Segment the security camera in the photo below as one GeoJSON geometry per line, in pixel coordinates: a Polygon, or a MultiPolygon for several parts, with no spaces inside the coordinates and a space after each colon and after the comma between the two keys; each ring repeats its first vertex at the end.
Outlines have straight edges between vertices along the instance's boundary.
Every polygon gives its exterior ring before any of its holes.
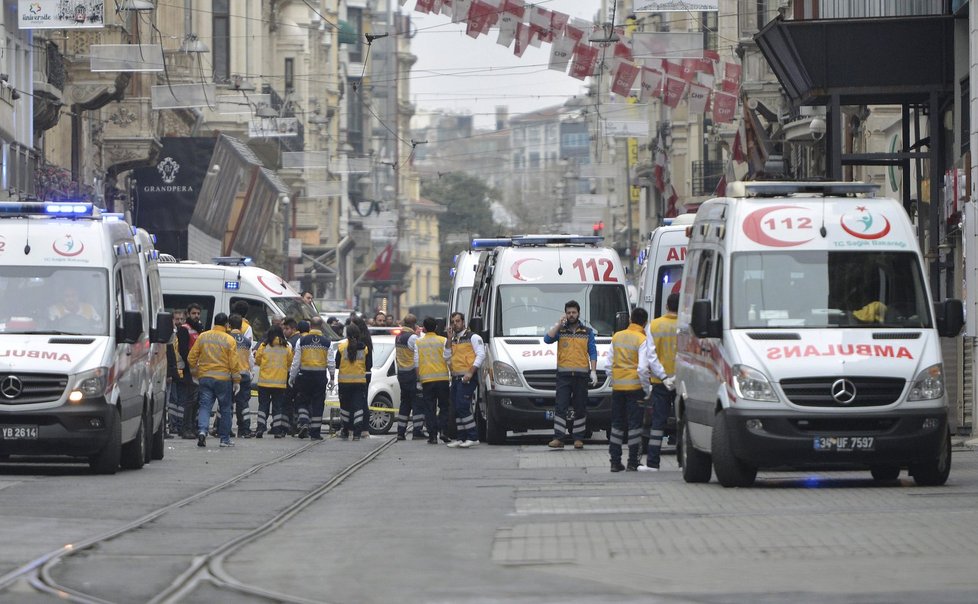
{"type": "Polygon", "coordinates": [[[813,139],[817,141],[822,139],[824,137],[826,130],[826,123],[824,119],[816,115],[811,121],[809,125],[809,129],[813,139]]]}

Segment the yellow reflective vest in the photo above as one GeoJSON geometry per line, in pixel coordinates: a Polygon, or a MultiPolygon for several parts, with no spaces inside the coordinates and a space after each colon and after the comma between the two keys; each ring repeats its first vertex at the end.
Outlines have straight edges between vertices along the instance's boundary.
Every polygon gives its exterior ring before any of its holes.
{"type": "MultiPolygon", "coordinates": [[[[667,375],[675,375],[675,362],[677,350],[677,340],[676,325],[677,317],[676,313],[667,313],[652,321],[650,325],[650,331],[652,335],[658,359],[667,375]]],[[[661,380],[653,375],[651,379],[651,383],[661,383],[661,380]]]]}
{"type": "Polygon", "coordinates": [[[444,349],[446,338],[433,333],[426,333],[423,337],[419,338],[416,343],[419,357],[418,377],[421,383],[426,383],[440,381],[448,381],[450,377],[449,367],[444,356],[444,349]]]}
{"type": "Polygon", "coordinates": [[[356,353],[355,360],[351,361],[347,353],[349,345],[349,340],[339,342],[338,349],[339,365],[337,379],[339,383],[354,384],[366,384],[366,358],[368,353],[368,349],[364,344],[356,353]]]}
{"type": "Polygon", "coordinates": [[[643,327],[633,323],[624,330],[616,332],[612,339],[613,356],[612,363],[612,386],[614,391],[626,391],[643,390],[638,371],[640,348],[646,343],[646,337],[643,327]]]}
{"type": "Polygon", "coordinates": [[[196,340],[189,354],[188,359],[192,372],[198,379],[211,378],[221,381],[229,381],[240,382],[241,376],[237,351],[237,342],[221,325],[201,334],[196,340]]]}
{"type": "Polygon", "coordinates": [[[270,346],[263,342],[259,347],[255,356],[255,363],[260,369],[258,383],[258,387],[286,389],[290,369],[293,359],[293,351],[287,342],[278,341],[278,345],[270,346]]]}

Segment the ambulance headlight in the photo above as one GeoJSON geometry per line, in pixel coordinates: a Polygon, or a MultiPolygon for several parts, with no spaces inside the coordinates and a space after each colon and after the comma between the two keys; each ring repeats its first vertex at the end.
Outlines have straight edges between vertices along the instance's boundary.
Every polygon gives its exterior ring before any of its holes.
{"type": "Polygon", "coordinates": [[[93,370],[81,373],[76,380],[76,385],[69,394],[69,401],[74,402],[78,402],[84,399],[104,396],[108,385],[108,380],[109,370],[105,367],[100,367],[93,370]]]}
{"type": "Polygon", "coordinates": [[[943,368],[942,364],[936,364],[922,370],[916,377],[911,387],[908,397],[908,401],[929,400],[936,399],[942,397],[944,393],[944,387],[943,368]]]}
{"type": "Polygon", "coordinates": [[[733,386],[738,397],[745,400],[777,402],[779,399],[767,377],[760,371],[745,365],[734,365],[732,369],[733,375],[733,386]]]}
{"type": "Polygon", "coordinates": [[[521,386],[521,384],[518,372],[511,366],[500,361],[495,361],[492,366],[493,372],[493,378],[496,384],[503,386],[517,387],[521,386]]]}

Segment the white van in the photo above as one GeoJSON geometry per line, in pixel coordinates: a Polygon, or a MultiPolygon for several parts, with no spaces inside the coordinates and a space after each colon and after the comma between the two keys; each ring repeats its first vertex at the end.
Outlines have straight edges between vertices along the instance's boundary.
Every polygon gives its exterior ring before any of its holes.
{"type": "Polygon", "coordinates": [[[949,300],[933,306],[915,230],[902,206],[895,200],[872,197],[878,187],[861,183],[805,183],[751,182],[730,184],[726,197],[709,200],[699,208],[691,233],[678,319],[677,393],[683,475],[687,482],[709,482],[712,468],[723,486],[751,486],[759,468],[868,469],[876,480],[893,480],[906,467],[918,485],[941,485],[949,476],[951,451],[940,337],[956,336],[964,322],[961,301],[949,300]]]}
{"type": "MultiPolygon", "coordinates": [[[[475,413],[480,438],[491,444],[503,444],[508,430],[548,429],[553,427],[556,380],[556,346],[542,342],[544,334],[562,314],[566,301],[575,300],[580,304],[582,320],[596,331],[596,341],[599,357],[606,355],[616,326],[627,319],[629,309],[623,268],[618,254],[612,249],[600,246],[603,237],[563,235],[529,235],[513,237],[508,247],[496,246],[484,252],[475,275],[475,288],[471,305],[472,325],[486,343],[486,360],[482,367],[475,413]]],[[[588,429],[592,431],[610,428],[610,390],[600,357],[597,370],[600,386],[589,390],[588,429]]]]}
{"type": "Polygon", "coordinates": [[[181,262],[162,262],[159,266],[165,305],[171,309],[186,309],[192,301],[202,306],[202,324],[208,328],[214,315],[221,312],[230,314],[232,305],[241,299],[249,303],[249,311],[246,318],[254,330],[255,342],[260,342],[273,319],[291,317],[297,320],[309,320],[318,314],[312,306],[303,301],[299,294],[282,278],[262,268],[248,264],[248,258],[215,258],[215,263],[181,262]]]}
{"type": "Polygon", "coordinates": [[[147,461],[154,425],[162,426],[163,396],[154,397],[152,345],[166,343],[172,334],[172,318],[166,312],[154,318],[158,329],[150,336],[140,253],[130,226],[116,216],[104,216],[89,203],[0,202],[0,343],[0,459],[13,455],[86,457],[94,472],[113,475],[119,467],[138,469],[147,461]]]}
{"type": "Polygon", "coordinates": [[[693,222],[696,214],[682,214],[669,221],[666,225],[656,228],[651,234],[648,244],[641,254],[641,267],[639,277],[639,304],[649,312],[650,321],[664,314],[666,300],[671,293],[679,293],[681,285],[683,268],[686,256],[688,239],[687,229],[693,222]]]}

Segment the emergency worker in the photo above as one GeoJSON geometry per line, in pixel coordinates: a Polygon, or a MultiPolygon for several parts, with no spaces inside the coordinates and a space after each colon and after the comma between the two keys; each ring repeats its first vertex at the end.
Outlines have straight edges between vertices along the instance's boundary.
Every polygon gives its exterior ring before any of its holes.
{"type": "Polygon", "coordinates": [[[254,341],[254,332],[252,327],[246,317],[247,317],[250,311],[250,306],[248,302],[244,300],[236,300],[231,306],[230,313],[231,315],[236,314],[240,315],[242,321],[242,325],[240,330],[249,340],[254,341]]]}
{"type": "Polygon", "coordinates": [[[329,360],[330,380],[337,384],[342,426],[340,438],[346,440],[352,433],[352,440],[356,441],[360,440],[366,418],[361,402],[366,396],[366,390],[369,384],[370,378],[367,368],[372,366],[372,352],[362,340],[361,329],[353,322],[346,326],[346,338],[337,345],[335,355],[331,355],[329,360]]]}
{"type": "Polygon", "coordinates": [[[303,439],[308,437],[314,440],[322,440],[321,431],[328,379],[329,351],[331,340],[322,333],[323,321],[321,317],[317,316],[310,320],[308,333],[304,334],[297,343],[290,373],[290,380],[296,391],[295,405],[298,418],[298,437],[303,439]]]}
{"type": "Polygon", "coordinates": [[[419,440],[425,438],[423,430],[426,417],[423,403],[419,401],[417,390],[418,380],[418,366],[419,358],[417,345],[418,337],[415,332],[417,320],[415,316],[409,313],[403,317],[402,322],[403,330],[395,337],[395,360],[397,368],[397,378],[400,389],[400,404],[396,418],[397,422],[397,440],[405,440],[408,418],[413,414],[413,440],[419,440]]]}
{"type": "Polygon", "coordinates": [[[651,322],[647,336],[653,350],[649,358],[656,355],[665,375],[660,376],[653,369],[651,383],[651,422],[646,457],[646,464],[638,467],[639,471],[657,471],[660,466],[660,456],[665,427],[672,409],[677,341],[676,325],[679,293],[671,293],[666,299],[666,313],[651,322]]]}
{"type": "Polygon", "coordinates": [[[641,442],[642,408],[640,402],[649,386],[649,367],[653,368],[656,376],[665,377],[665,373],[655,356],[655,346],[648,346],[645,330],[649,315],[644,308],[638,307],[632,310],[629,327],[614,334],[609,350],[607,359],[612,377],[612,392],[611,427],[609,445],[611,472],[637,471],[639,466],[638,460],[641,442]],[[621,464],[622,444],[627,441],[629,453],[627,467],[621,464]]]}
{"type": "Polygon", "coordinates": [[[91,304],[81,301],[79,291],[77,287],[69,285],[62,288],[62,298],[60,302],[54,304],[49,307],[49,319],[53,322],[63,322],[66,320],[75,320],[95,324],[101,323],[101,319],[96,310],[91,304]]]}
{"type": "Polygon", "coordinates": [[[256,438],[262,438],[267,426],[267,420],[270,410],[272,419],[270,433],[276,438],[283,438],[289,433],[284,410],[285,398],[289,375],[293,359],[293,351],[280,327],[272,326],[255,354],[255,363],[260,368],[258,382],[259,403],[256,438]]]}
{"type": "Polygon", "coordinates": [[[554,430],[554,438],[547,445],[552,448],[563,448],[568,429],[568,409],[573,407],[573,424],[570,431],[574,439],[574,449],[583,449],[586,429],[588,386],[596,387],[598,383],[596,371],[597,351],[594,331],[580,320],[580,306],[576,301],[570,300],[565,304],[564,313],[557,322],[544,336],[544,343],[548,344],[557,343],[557,361],[554,430]]]}
{"type": "Polygon", "coordinates": [[[429,444],[437,444],[439,432],[444,443],[451,442],[448,432],[450,371],[444,355],[446,338],[436,334],[437,324],[435,318],[427,317],[423,320],[424,336],[418,339],[416,343],[418,364],[418,377],[422,390],[421,396],[424,405],[429,444]],[[435,409],[439,410],[436,421],[435,409]]]}
{"type": "Polygon", "coordinates": [[[479,444],[475,420],[472,414],[472,401],[478,382],[478,371],[485,359],[485,349],[481,337],[466,327],[464,315],[458,311],[451,315],[451,325],[448,330],[444,351],[444,358],[448,360],[451,374],[450,393],[456,419],[456,438],[446,444],[452,448],[469,448],[479,444]]]}
{"type": "Polygon", "coordinates": [[[234,397],[234,406],[237,423],[237,436],[241,438],[252,438],[253,434],[250,428],[250,403],[254,362],[252,354],[252,339],[243,333],[244,318],[235,312],[229,316],[230,333],[235,340],[237,345],[236,351],[240,361],[241,381],[240,388],[234,397]]]}
{"type": "Polygon", "coordinates": [[[179,404],[182,408],[184,418],[182,438],[187,439],[193,439],[197,437],[193,420],[198,416],[198,387],[189,368],[189,353],[200,334],[205,332],[201,322],[202,308],[198,303],[190,303],[186,310],[186,320],[176,332],[177,338],[177,362],[179,367],[182,363],[182,378],[178,383],[177,389],[180,400],[179,404]]]}
{"type": "Polygon", "coordinates": [[[176,308],[172,313],[174,328],[174,332],[166,349],[167,359],[167,386],[166,393],[168,422],[166,438],[173,438],[183,432],[184,420],[184,409],[181,403],[180,385],[183,380],[183,374],[186,368],[185,360],[178,355],[178,334],[186,320],[186,312],[176,308]]]}
{"type": "Polygon", "coordinates": [[[196,340],[189,354],[188,363],[191,372],[199,383],[200,399],[200,407],[198,415],[198,447],[205,447],[208,424],[215,399],[217,400],[221,414],[219,426],[220,447],[230,447],[235,446],[230,437],[232,410],[232,397],[239,389],[241,376],[239,358],[237,354],[237,342],[227,331],[228,315],[219,312],[214,318],[214,328],[201,334],[196,340]]]}
{"type": "MultiPolygon", "coordinates": [[[[296,426],[295,411],[295,390],[290,382],[287,386],[283,407],[283,411],[285,422],[285,433],[295,435],[297,430],[296,426]]],[[[284,320],[282,324],[283,333],[287,340],[294,355],[301,335],[299,331],[296,319],[289,317],[284,320]]]]}

